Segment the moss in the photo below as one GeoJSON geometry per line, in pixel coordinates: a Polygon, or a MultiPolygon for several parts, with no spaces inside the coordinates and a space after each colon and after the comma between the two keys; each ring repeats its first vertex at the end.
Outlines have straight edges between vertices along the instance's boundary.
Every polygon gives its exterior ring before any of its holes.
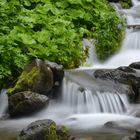
{"type": "Polygon", "coordinates": [[[68,133],[68,131],[66,127],[64,126],[57,126],[57,133],[56,131],[58,138],[58,140],[70,140],[68,133]]]}
{"type": "Polygon", "coordinates": [[[120,5],[121,3],[122,8],[127,9],[129,9],[132,5],[132,4],[131,0],[120,0],[120,5]]]}
{"type": "Polygon", "coordinates": [[[34,79],[39,75],[40,71],[37,67],[33,67],[31,71],[29,72],[23,71],[18,80],[15,86],[14,87],[9,89],[8,91],[8,95],[11,95],[17,92],[22,91],[22,89],[26,90],[30,88],[33,84],[34,83],[34,79]]]}
{"type": "Polygon", "coordinates": [[[122,2],[120,2],[120,3],[122,7],[122,8],[126,9],[130,8],[129,7],[128,3],[122,2]]]}
{"type": "Polygon", "coordinates": [[[52,124],[51,123],[49,127],[45,127],[44,130],[45,134],[45,138],[43,139],[48,140],[59,140],[56,133],[56,125],[57,124],[53,123],[52,124]]]}
{"type": "Polygon", "coordinates": [[[66,127],[64,126],[56,126],[55,122],[54,124],[53,122],[50,126],[49,124],[49,128],[48,126],[43,128],[45,129],[44,130],[45,136],[44,140],[70,140],[68,133],[68,131],[66,127]]]}

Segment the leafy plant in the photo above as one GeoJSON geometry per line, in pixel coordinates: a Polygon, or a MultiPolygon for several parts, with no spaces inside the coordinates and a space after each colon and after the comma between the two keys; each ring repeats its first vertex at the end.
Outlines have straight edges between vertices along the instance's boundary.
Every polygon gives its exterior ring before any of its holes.
{"type": "Polygon", "coordinates": [[[122,29],[118,29],[118,25],[122,25],[122,21],[116,14],[116,13],[106,0],[52,0],[2,0],[0,3],[0,62],[0,75],[1,83],[5,83],[3,81],[11,80],[19,74],[27,62],[35,58],[47,59],[62,64],[66,68],[73,68],[77,67],[83,63],[88,55],[88,47],[83,47],[83,43],[82,39],[85,38],[89,39],[94,37],[98,57],[102,60],[106,58],[115,51],[119,48],[122,36],[122,29]]]}
{"type": "Polygon", "coordinates": [[[120,3],[122,7],[123,8],[127,9],[131,7],[132,5],[132,4],[131,0],[120,0],[120,3]]]}

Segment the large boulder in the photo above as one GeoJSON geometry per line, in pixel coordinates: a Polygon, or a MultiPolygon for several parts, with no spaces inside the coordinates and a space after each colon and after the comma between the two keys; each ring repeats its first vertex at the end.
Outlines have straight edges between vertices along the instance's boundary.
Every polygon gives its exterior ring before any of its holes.
{"type": "Polygon", "coordinates": [[[49,96],[52,96],[53,93],[55,88],[59,86],[62,80],[64,75],[64,71],[62,66],[55,63],[50,62],[48,61],[44,61],[40,59],[36,59],[31,63],[26,65],[23,72],[22,73],[19,78],[14,87],[9,89],[8,92],[9,95],[15,94],[15,93],[23,91],[32,91],[37,93],[42,94],[49,96]]]}
{"type": "Polygon", "coordinates": [[[22,130],[18,138],[18,140],[70,140],[70,137],[67,130],[64,126],[57,126],[55,122],[51,120],[46,119],[44,120],[39,120],[32,123],[22,130]]]}
{"type": "Polygon", "coordinates": [[[135,94],[133,98],[133,102],[140,102],[140,63],[134,63],[129,66],[127,67],[120,67],[116,69],[104,69],[96,70],[94,73],[95,78],[101,79],[107,81],[113,81],[115,83],[120,83],[125,84],[131,86],[135,94]]]}
{"type": "Polygon", "coordinates": [[[10,96],[9,99],[9,110],[10,116],[21,116],[28,115],[46,106],[47,105],[49,100],[48,100],[47,96],[36,93],[29,91],[23,91],[25,92],[20,92],[10,96]]]}

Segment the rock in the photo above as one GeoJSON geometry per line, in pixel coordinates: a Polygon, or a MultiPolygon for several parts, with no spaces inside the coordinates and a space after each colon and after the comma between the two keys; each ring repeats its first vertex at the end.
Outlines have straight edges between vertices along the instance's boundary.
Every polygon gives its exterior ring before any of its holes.
{"type": "Polygon", "coordinates": [[[14,87],[8,90],[8,94],[10,95],[14,94],[18,92],[25,91],[32,91],[37,93],[46,95],[50,97],[53,93],[55,89],[56,85],[58,87],[60,84],[62,80],[64,75],[64,71],[62,66],[55,63],[50,62],[48,61],[44,61],[40,59],[35,59],[37,60],[32,61],[32,63],[26,65],[23,72],[22,73],[19,78],[14,87]]]}
{"type": "Polygon", "coordinates": [[[28,115],[44,107],[48,104],[48,100],[47,96],[36,93],[29,91],[23,91],[25,92],[20,92],[13,95],[9,97],[9,110],[10,116],[15,117],[15,116],[28,115]]]}
{"type": "Polygon", "coordinates": [[[64,72],[63,67],[62,65],[58,65],[57,63],[51,62],[47,60],[45,60],[45,64],[49,67],[50,67],[53,73],[54,82],[57,83],[55,82],[61,83],[64,76],[64,72]]]}
{"type": "Polygon", "coordinates": [[[63,126],[57,126],[55,122],[51,120],[46,119],[44,120],[39,120],[32,123],[22,130],[18,138],[18,140],[70,140],[70,135],[69,137],[67,129],[63,126]]]}
{"type": "Polygon", "coordinates": [[[135,94],[135,96],[132,92],[133,97],[130,98],[134,101],[132,102],[140,102],[140,71],[136,70],[137,67],[138,69],[138,63],[134,63],[129,66],[127,67],[120,67],[116,69],[104,69],[96,70],[94,73],[94,77],[99,79],[104,80],[113,81],[115,83],[120,83],[128,85],[132,87],[132,89],[135,94]]]}
{"type": "Polygon", "coordinates": [[[140,71],[140,62],[136,62],[131,64],[128,66],[132,68],[139,69],[140,71]]]}
{"type": "Polygon", "coordinates": [[[58,137],[58,140],[70,140],[70,137],[66,128],[67,127],[61,126],[60,125],[56,127],[56,133],[58,137]]]}
{"type": "Polygon", "coordinates": [[[58,91],[64,76],[64,70],[62,65],[58,65],[57,63],[51,62],[47,60],[44,61],[44,62],[46,66],[50,67],[53,73],[53,82],[54,80],[53,85],[54,85],[53,88],[52,93],[53,91],[53,97],[57,97],[58,95],[58,91]]]}
{"type": "Polygon", "coordinates": [[[116,69],[120,70],[124,72],[135,73],[136,72],[133,68],[125,66],[122,66],[116,69]]]}
{"type": "Polygon", "coordinates": [[[138,129],[137,131],[136,129],[135,135],[136,139],[139,140],[140,140],[140,129],[138,129]]]}

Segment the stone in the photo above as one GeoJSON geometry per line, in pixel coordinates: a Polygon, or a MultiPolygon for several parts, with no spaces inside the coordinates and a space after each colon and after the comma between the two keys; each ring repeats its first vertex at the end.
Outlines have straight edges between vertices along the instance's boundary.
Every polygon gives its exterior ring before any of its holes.
{"type": "Polygon", "coordinates": [[[137,69],[140,69],[140,62],[137,62],[130,64],[129,67],[137,69]]]}
{"type": "Polygon", "coordinates": [[[34,122],[30,124],[25,128],[23,129],[19,135],[18,140],[70,140],[70,137],[67,130],[64,126],[57,126],[55,122],[51,120],[47,119],[43,120],[39,120],[34,122]]]}
{"type": "Polygon", "coordinates": [[[139,139],[140,140],[140,129],[139,129],[137,130],[136,130],[135,134],[137,139],[139,139]]]}
{"type": "Polygon", "coordinates": [[[47,60],[44,61],[44,62],[46,66],[50,67],[51,71],[52,69],[53,75],[53,91],[52,89],[53,94],[53,98],[59,97],[58,96],[58,94],[59,88],[62,82],[64,75],[64,70],[62,65],[58,65],[57,63],[51,62],[47,60]]]}
{"type": "Polygon", "coordinates": [[[64,71],[62,66],[52,62],[47,61],[44,61],[40,59],[35,59],[35,60],[25,66],[24,70],[20,76],[14,87],[9,89],[8,91],[8,95],[10,95],[14,94],[18,92],[25,91],[32,91],[37,93],[46,95],[50,98],[55,90],[55,87],[59,87],[64,75],[64,71]]]}
{"type": "Polygon", "coordinates": [[[61,83],[62,80],[64,76],[64,70],[62,65],[58,65],[57,63],[51,62],[47,60],[44,61],[47,66],[50,67],[53,73],[54,82],[56,83],[58,83],[56,82],[61,83]]]}
{"type": "Polygon", "coordinates": [[[67,127],[61,126],[60,125],[56,127],[56,133],[58,137],[58,140],[66,140],[70,139],[70,135],[68,134],[68,130],[65,128],[67,127]]]}
{"type": "Polygon", "coordinates": [[[46,107],[46,104],[47,106],[49,100],[47,96],[36,93],[29,91],[23,91],[25,92],[20,92],[10,96],[9,99],[9,112],[11,117],[22,116],[24,116],[32,114],[34,112],[35,112],[44,107],[46,107]]]}
{"type": "Polygon", "coordinates": [[[139,103],[140,101],[140,71],[136,70],[137,67],[138,69],[138,64],[140,63],[132,63],[130,66],[126,67],[120,67],[116,69],[100,69],[95,71],[94,73],[94,77],[97,79],[99,79],[107,81],[111,81],[117,84],[118,83],[128,85],[132,88],[133,92],[130,96],[131,96],[131,100],[132,102],[136,102],[139,103]]]}

